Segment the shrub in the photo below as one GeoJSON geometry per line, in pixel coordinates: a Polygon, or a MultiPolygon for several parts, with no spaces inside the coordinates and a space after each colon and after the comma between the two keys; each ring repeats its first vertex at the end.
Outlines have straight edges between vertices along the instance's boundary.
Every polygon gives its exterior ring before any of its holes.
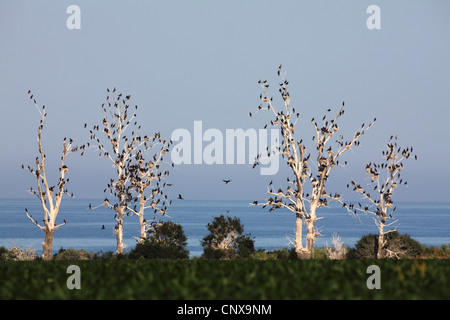
{"type": "Polygon", "coordinates": [[[328,254],[327,248],[325,247],[321,247],[323,248],[314,248],[313,254],[312,258],[316,260],[325,259],[329,259],[328,254]]]}
{"type": "MultiPolygon", "coordinates": [[[[387,258],[414,258],[420,255],[423,251],[423,247],[420,243],[413,239],[407,234],[400,234],[396,231],[385,234],[386,244],[384,248],[385,252],[384,256],[387,258]]],[[[378,235],[373,234],[364,235],[355,245],[355,248],[350,249],[347,255],[347,258],[352,259],[367,258],[372,259],[376,257],[375,255],[378,238],[378,235]]]]}
{"type": "Polygon", "coordinates": [[[105,251],[107,252],[100,251],[98,252],[93,254],[92,256],[92,260],[111,260],[115,259],[115,252],[111,251],[105,251]]]}
{"type": "Polygon", "coordinates": [[[242,258],[249,258],[251,254],[255,251],[254,244],[254,240],[249,237],[251,236],[241,236],[236,239],[237,245],[237,257],[242,258]]]}
{"type": "Polygon", "coordinates": [[[433,246],[425,248],[422,253],[418,256],[418,258],[425,259],[450,259],[450,245],[443,244],[440,248],[439,248],[433,246]]]}
{"type": "Polygon", "coordinates": [[[135,248],[131,251],[129,255],[129,259],[186,259],[189,257],[189,253],[186,249],[182,249],[174,245],[166,245],[145,240],[145,241],[137,244],[135,248]]]}
{"type": "Polygon", "coordinates": [[[207,228],[210,233],[201,240],[201,245],[203,246],[204,250],[202,257],[208,259],[222,259],[245,258],[249,258],[254,251],[255,253],[254,242],[250,235],[243,235],[244,227],[241,223],[239,218],[232,218],[228,216],[226,217],[222,215],[218,217],[215,217],[211,223],[208,223],[207,228]]]}
{"type": "Polygon", "coordinates": [[[261,249],[256,250],[255,252],[251,254],[249,258],[251,259],[258,260],[275,260],[275,256],[273,255],[267,255],[269,254],[265,251],[266,250],[261,248],[261,249]]]}
{"type": "Polygon", "coordinates": [[[5,260],[20,261],[25,261],[38,260],[39,258],[36,252],[37,251],[32,248],[28,248],[24,249],[22,246],[18,247],[14,246],[14,247],[8,250],[6,251],[8,252],[3,253],[3,259],[5,260]]]}
{"type": "Polygon", "coordinates": [[[149,232],[149,237],[142,242],[138,243],[134,249],[129,254],[129,259],[187,259],[189,256],[189,252],[186,248],[187,244],[187,238],[184,233],[182,226],[178,224],[169,221],[165,222],[154,222],[149,232]]]}
{"type": "Polygon", "coordinates": [[[5,260],[6,260],[6,257],[4,256],[8,251],[8,249],[3,246],[1,246],[0,249],[0,261],[5,260]]]}
{"type": "Polygon", "coordinates": [[[63,260],[92,260],[93,256],[93,255],[89,253],[85,250],[84,249],[78,250],[72,248],[66,249],[61,248],[58,252],[54,254],[53,259],[58,261],[63,260]]]}

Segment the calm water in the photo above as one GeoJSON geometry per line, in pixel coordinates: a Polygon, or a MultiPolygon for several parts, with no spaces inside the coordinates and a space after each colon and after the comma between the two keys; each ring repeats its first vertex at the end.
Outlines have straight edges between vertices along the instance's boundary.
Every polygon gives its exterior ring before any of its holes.
{"type": "MultiPolygon", "coordinates": [[[[183,200],[174,202],[163,219],[182,224],[188,240],[188,248],[191,256],[199,256],[203,251],[199,241],[208,233],[206,226],[214,217],[222,214],[240,218],[246,233],[250,233],[254,238],[256,247],[271,250],[288,246],[289,239],[294,237],[295,216],[290,212],[278,211],[269,212],[265,209],[248,205],[250,201],[183,200]]],[[[73,248],[96,252],[115,251],[116,240],[113,230],[115,224],[114,213],[109,209],[102,207],[95,210],[88,210],[89,202],[94,206],[100,204],[103,200],[64,199],[56,223],[61,223],[64,219],[68,222],[54,233],[54,253],[61,248],[73,248]]],[[[439,246],[450,243],[450,203],[396,203],[398,210],[395,217],[399,220],[397,230],[402,233],[407,233],[421,243],[431,246],[439,246]]],[[[43,219],[42,210],[37,199],[0,199],[0,246],[12,247],[14,242],[15,246],[32,247],[42,254],[43,231],[32,224],[25,214],[24,208],[28,209],[33,218],[43,219]]],[[[362,215],[356,220],[338,205],[320,209],[319,215],[325,217],[317,222],[318,229],[323,236],[317,239],[316,246],[320,247],[331,244],[333,233],[338,233],[347,245],[353,246],[362,235],[378,231],[370,215],[362,215]]],[[[129,250],[135,246],[139,232],[137,217],[126,217],[124,228],[124,238],[129,250]]],[[[148,212],[147,220],[154,216],[148,212]]]]}

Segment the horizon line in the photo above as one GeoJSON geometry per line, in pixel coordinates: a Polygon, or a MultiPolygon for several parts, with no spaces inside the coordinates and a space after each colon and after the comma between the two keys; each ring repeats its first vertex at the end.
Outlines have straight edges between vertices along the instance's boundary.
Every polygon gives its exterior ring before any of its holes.
{"type": "MultiPolygon", "coordinates": [[[[250,201],[252,202],[256,200],[254,198],[250,199],[202,199],[198,198],[194,199],[189,199],[184,199],[179,201],[250,201]]],[[[433,203],[446,204],[450,204],[450,201],[435,201],[427,200],[423,201],[411,200],[398,200],[397,203],[433,203]]],[[[33,199],[33,197],[0,197],[0,200],[24,200],[33,199]]],[[[102,200],[103,198],[104,197],[88,198],[82,197],[78,198],[74,197],[71,199],[79,200],[102,200]]],[[[367,202],[363,200],[365,199],[360,199],[356,200],[347,200],[345,201],[352,202],[367,202]]],[[[257,201],[262,201],[265,199],[260,199],[257,201]]],[[[179,199],[175,199],[173,200],[177,200],[179,199]]]]}

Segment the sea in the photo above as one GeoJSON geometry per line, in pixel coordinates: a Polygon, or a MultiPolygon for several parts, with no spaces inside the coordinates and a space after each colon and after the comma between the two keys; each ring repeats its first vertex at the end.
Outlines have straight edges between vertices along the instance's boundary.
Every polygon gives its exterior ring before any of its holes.
{"type": "MultiPolygon", "coordinates": [[[[203,249],[199,241],[208,234],[207,225],[217,216],[223,215],[239,218],[244,228],[244,232],[253,238],[257,249],[261,248],[268,251],[292,247],[295,231],[295,215],[289,211],[277,210],[270,212],[268,207],[250,206],[251,200],[177,200],[169,207],[165,216],[157,216],[156,218],[165,221],[171,221],[181,225],[188,240],[187,248],[191,257],[201,256],[203,249]]],[[[103,199],[63,199],[56,223],[62,223],[65,219],[67,223],[54,231],[53,252],[57,252],[61,248],[84,249],[89,252],[102,252],[115,251],[116,245],[114,230],[115,223],[113,211],[103,206],[89,211],[89,204],[95,207],[103,203],[103,199]]],[[[398,220],[395,225],[398,232],[407,234],[424,245],[437,247],[450,244],[450,203],[398,202],[394,218],[398,220]]],[[[43,212],[39,201],[33,197],[25,199],[0,199],[0,245],[9,248],[14,246],[34,249],[41,256],[44,232],[34,225],[25,214],[25,208],[40,223],[43,219],[43,212]]],[[[337,203],[318,209],[318,216],[322,218],[317,221],[317,228],[321,235],[317,238],[316,247],[332,246],[333,237],[339,236],[344,243],[352,248],[363,235],[378,232],[371,214],[351,215],[337,203]]],[[[139,225],[137,217],[130,215],[124,220],[124,241],[127,252],[136,246],[136,239],[139,235],[139,225]]],[[[154,212],[150,211],[145,214],[148,221],[154,218],[154,212]]]]}

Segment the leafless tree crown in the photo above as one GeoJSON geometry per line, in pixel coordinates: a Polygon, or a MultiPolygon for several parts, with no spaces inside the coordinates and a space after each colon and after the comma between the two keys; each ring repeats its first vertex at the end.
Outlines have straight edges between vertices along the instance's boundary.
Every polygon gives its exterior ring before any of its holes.
{"type": "Polygon", "coordinates": [[[43,255],[43,259],[47,260],[51,258],[53,235],[54,231],[61,226],[66,224],[66,221],[60,224],[56,224],[56,220],[60,207],[63,195],[66,194],[73,198],[73,193],[70,193],[66,187],[70,179],[65,176],[69,169],[66,163],[66,158],[69,154],[78,150],[78,147],[72,147],[72,139],[68,139],[64,138],[63,143],[63,147],[59,172],[59,179],[56,185],[51,185],[47,179],[46,166],[46,155],[44,152],[42,135],[47,114],[45,110],[45,106],[39,107],[33,95],[29,89],[28,93],[32,102],[33,102],[41,117],[37,135],[38,155],[35,159],[35,166],[26,166],[22,165],[22,169],[27,170],[36,178],[37,186],[37,190],[30,186],[29,193],[37,197],[41,204],[44,214],[44,218],[41,223],[30,214],[25,207],[26,216],[37,226],[46,233],[45,239],[42,244],[44,250],[43,255]]]}
{"type": "Polygon", "coordinates": [[[262,90],[260,97],[261,103],[255,111],[250,112],[250,116],[264,110],[270,111],[274,118],[265,127],[271,126],[280,128],[282,136],[281,145],[274,150],[267,149],[265,154],[259,154],[254,163],[254,167],[259,164],[259,160],[265,156],[273,156],[276,152],[280,153],[293,174],[293,179],[287,178],[288,185],[286,189],[274,188],[272,182],[269,183],[268,192],[271,196],[265,203],[252,203],[265,206],[270,206],[272,210],[280,208],[285,208],[297,214],[305,215],[307,219],[309,215],[305,210],[305,202],[316,202],[318,207],[325,206],[328,202],[327,198],[340,199],[340,194],[328,195],[325,190],[325,184],[333,167],[346,165],[348,161],[340,162],[339,157],[348,150],[360,144],[359,139],[374,123],[376,119],[367,125],[363,123],[350,140],[345,140],[343,136],[338,134],[339,129],[338,120],[344,113],[344,102],[334,118],[330,118],[331,109],[326,110],[326,114],[322,117],[321,124],[312,117],[311,122],[315,130],[315,135],[311,138],[316,144],[317,155],[313,163],[314,173],[311,169],[311,153],[307,152],[303,139],[296,140],[295,133],[296,127],[300,117],[300,113],[291,104],[288,88],[289,83],[279,66],[278,75],[281,79],[279,91],[284,105],[280,111],[274,106],[273,98],[269,93],[269,85],[266,80],[258,82],[262,90]],[[304,192],[304,186],[308,180],[312,187],[311,194],[304,192]],[[333,146],[329,145],[333,140],[337,144],[333,146]]]}
{"type": "Polygon", "coordinates": [[[141,134],[141,127],[136,120],[137,105],[130,107],[131,95],[116,94],[116,88],[112,90],[107,89],[106,103],[102,104],[103,119],[100,125],[95,125],[89,130],[91,143],[86,146],[97,148],[100,156],[109,158],[116,170],[116,179],[110,179],[104,192],[110,191],[110,194],[118,201],[112,202],[106,197],[103,204],[116,212],[115,218],[117,222],[116,231],[123,225],[123,215],[132,213],[139,216],[142,225],[148,222],[143,218],[144,210],[150,208],[156,213],[165,214],[169,201],[167,196],[164,192],[164,188],[170,185],[163,181],[169,174],[169,170],[162,170],[162,163],[169,164],[164,159],[164,155],[168,153],[172,142],[161,139],[161,134],[157,132],[151,136],[141,134]],[[149,156],[152,151],[153,155],[149,156]]]}
{"type": "MultiPolygon", "coordinates": [[[[45,105],[40,108],[30,90],[29,91],[30,99],[33,102],[41,117],[40,124],[37,131],[38,131],[37,138],[39,156],[35,157],[35,167],[28,165],[26,168],[23,164],[21,168],[28,171],[36,178],[37,186],[37,190],[30,186],[29,193],[36,196],[41,203],[44,213],[43,226],[29,214],[27,208],[26,211],[27,215],[34,224],[44,230],[49,222],[53,212],[58,212],[61,202],[64,193],[73,198],[73,193],[70,194],[66,186],[70,179],[65,177],[69,169],[66,163],[66,159],[67,155],[77,150],[76,148],[72,148],[72,139],[68,139],[64,138],[63,143],[63,148],[60,167],[59,166],[60,177],[56,185],[50,185],[47,179],[45,164],[46,156],[44,152],[42,140],[42,134],[46,117],[45,105]]],[[[64,223],[57,226],[58,227],[66,223],[64,223]]]]}
{"type": "Polygon", "coordinates": [[[417,160],[417,155],[413,154],[413,147],[402,148],[397,143],[397,136],[392,135],[389,140],[386,146],[386,150],[382,151],[382,156],[384,160],[380,163],[370,162],[366,165],[365,170],[370,181],[365,188],[353,180],[346,186],[361,195],[366,204],[357,203],[357,205],[350,203],[341,202],[346,209],[355,214],[359,212],[374,214],[376,225],[379,225],[378,219],[393,219],[392,215],[396,210],[392,197],[395,189],[401,185],[407,185],[407,181],[401,177],[401,173],[404,167],[403,162],[407,159],[413,159],[417,160]]]}

